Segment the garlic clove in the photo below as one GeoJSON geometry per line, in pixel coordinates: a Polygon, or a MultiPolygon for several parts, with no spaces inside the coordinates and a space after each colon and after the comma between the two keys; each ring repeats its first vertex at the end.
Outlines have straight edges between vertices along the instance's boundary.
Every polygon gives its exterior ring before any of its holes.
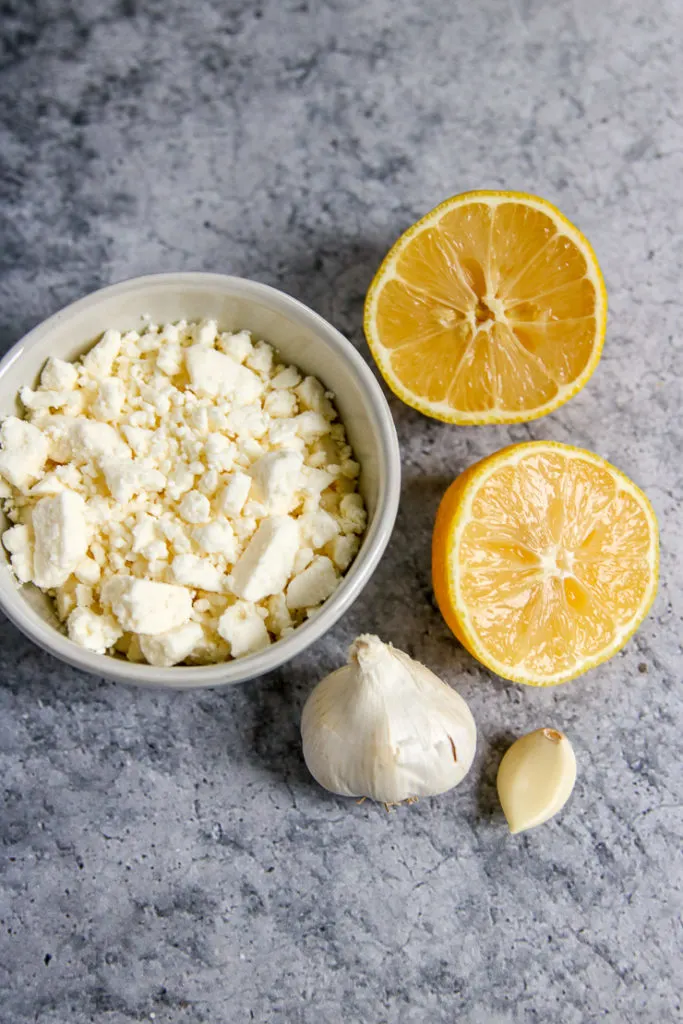
{"type": "Polygon", "coordinates": [[[472,763],[476,742],[476,726],[465,700],[426,667],[373,635],[362,635],[350,648],[348,664],[329,675],[312,691],[303,710],[301,726],[304,756],[307,766],[321,786],[340,795],[366,797],[389,804],[423,796],[436,795],[454,787],[464,778],[472,763]]]}
{"type": "Polygon", "coordinates": [[[498,795],[511,832],[515,834],[546,822],[558,812],[567,801],[573,789],[576,777],[576,760],[571,744],[563,732],[550,728],[542,728],[520,738],[506,751],[501,761],[497,776],[498,795]]]}

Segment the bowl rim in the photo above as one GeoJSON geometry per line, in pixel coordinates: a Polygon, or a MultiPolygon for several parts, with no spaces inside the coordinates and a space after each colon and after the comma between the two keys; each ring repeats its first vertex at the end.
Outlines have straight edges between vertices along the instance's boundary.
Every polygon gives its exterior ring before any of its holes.
{"type": "Polygon", "coordinates": [[[230,661],[204,666],[175,666],[166,668],[131,662],[81,648],[40,618],[20,596],[20,589],[8,566],[3,566],[12,588],[0,586],[0,608],[10,621],[40,647],[70,665],[94,675],[138,686],[187,690],[227,686],[244,682],[272,671],[294,658],[323,636],[349,608],[364,588],[379,563],[391,536],[399,506],[401,475],[400,450],[396,429],[387,400],[370,367],[350,341],[320,315],[299,300],[276,288],[251,279],[211,272],[190,271],[152,274],[130,278],[97,290],[67,305],[34,327],[8,350],[0,362],[0,382],[11,365],[62,322],[103,300],[122,294],[129,296],[156,286],[204,289],[213,286],[217,291],[266,301],[268,308],[311,330],[350,364],[378,438],[381,455],[377,507],[362,549],[335,592],[312,617],[295,629],[290,636],[257,653],[230,661]],[[8,595],[16,592],[16,602],[8,595]]]}

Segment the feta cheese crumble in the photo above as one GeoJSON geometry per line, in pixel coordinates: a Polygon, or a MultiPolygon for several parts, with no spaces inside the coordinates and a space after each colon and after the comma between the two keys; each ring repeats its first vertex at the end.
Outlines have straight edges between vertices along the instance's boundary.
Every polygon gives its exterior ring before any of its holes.
{"type": "Polygon", "coordinates": [[[87,649],[160,666],[208,664],[248,655],[284,637],[309,617],[334,591],[359,550],[368,517],[357,487],[359,470],[330,394],[318,380],[283,362],[274,347],[244,331],[223,333],[214,320],[158,325],[145,321],[139,331],[108,330],[84,357],[72,363],[49,357],[37,388],[23,387],[19,394],[25,417],[7,416],[0,426],[0,501],[11,524],[1,537],[18,582],[32,582],[51,596],[69,639],[87,649]]]}

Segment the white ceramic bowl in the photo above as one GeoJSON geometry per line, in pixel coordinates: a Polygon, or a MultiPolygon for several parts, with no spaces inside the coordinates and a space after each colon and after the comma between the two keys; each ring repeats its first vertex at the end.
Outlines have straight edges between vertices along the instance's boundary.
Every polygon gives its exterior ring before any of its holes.
{"type": "Polygon", "coordinates": [[[19,586],[10,571],[7,554],[0,544],[0,607],[16,626],[43,648],[69,664],[94,674],[134,684],[183,688],[195,688],[238,683],[270,671],[294,657],[328,631],[361,592],[376,567],[389,540],[397,512],[400,487],[400,458],[396,433],[388,405],[370,369],[351,344],[325,320],[292,297],[257,282],[218,274],[196,273],[172,273],[137,278],[108,287],[70,305],[35,328],[9,351],[0,364],[0,416],[22,413],[15,396],[22,385],[34,385],[48,355],[69,360],[82,354],[106,328],[130,329],[139,326],[144,314],[161,323],[182,319],[215,318],[223,330],[248,329],[274,344],[285,358],[321,380],[335,394],[337,407],[361,468],[360,489],[368,506],[369,524],[359,554],[336,592],[312,618],[296,629],[291,636],[252,656],[211,666],[159,668],[90,652],[70,641],[60,629],[48,598],[31,584],[19,586]]]}

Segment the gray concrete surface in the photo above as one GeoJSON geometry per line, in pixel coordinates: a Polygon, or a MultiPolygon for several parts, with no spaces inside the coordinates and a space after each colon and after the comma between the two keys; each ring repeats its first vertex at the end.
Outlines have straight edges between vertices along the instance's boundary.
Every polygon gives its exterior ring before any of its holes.
{"type": "Polygon", "coordinates": [[[456,429],[429,421],[391,399],[405,461],[402,508],[391,548],[363,597],[326,640],[284,670],[232,692],[155,695],[81,676],[40,652],[5,622],[0,623],[0,769],[3,793],[0,910],[0,1021],[4,1024],[229,1024],[250,1020],[267,1024],[511,1024],[515,1022],[650,1024],[682,1020],[681,861],[681,658],[682,242],[683,129],[681,125],[683,8],[678,0],[652,4],[630,0],[448,0],[268,0],[253,4],[224,0],[8,0],[2,5],[0,331],[5,348],[47,315],[98,286],[146,272],[182,269],[228,271],[277,285],[314,306],[367,354],[360,327],[363,294],[384,250],[407,225],[447,195],[474,187],[524,189],[553,199],[593,240],[606,275],[612,309],[604,358],[590,385],[563,410],[528,427],[456,429]],[[493,679],[457,647],[432,604],[428,553],[433,515],[446,483],[468,463],[508,442],[531,437],[574,442],[611,458],[647,490],[661,519],[662,583],[653,614],[619,657],[581,680],[552,692],[537,692],[493,679]],[[481,738],[473,773],[453,794],[393,812],[328,796],[308,778],[299,750],[298,719],[304,697],[360,630],[373,630],[407,648],[460,688],[476,715],[481,738]],[[510,736],[549,723],[566,729],[576,747],[580,777],[569,807],[548,826],[512,840],[496,807],[496,763],[510,736]]]}

